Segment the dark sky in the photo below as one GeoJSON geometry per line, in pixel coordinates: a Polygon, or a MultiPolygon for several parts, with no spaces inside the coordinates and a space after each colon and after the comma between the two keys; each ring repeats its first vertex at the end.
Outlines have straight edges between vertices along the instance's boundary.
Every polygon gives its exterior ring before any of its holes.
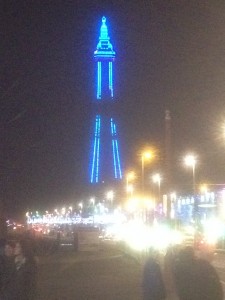
{"type": "Polygon", "coordinates": [[[0,68],[0,97],[1,117],[0,121],[1,149],[0,168],[2,197],[9,208],[22,209],[50,206],[81,197],[88,177],[86,163],[89,156],[89,138],[91,107],[91,100],[95,97],[93,52],[97,44],[102,15],[106,16],[111,41],[117,54],[115,66],[116,70],[116,79],[115,92],[119,102],[117,109],[124,169],[137,164],[137,153],[144,144],[164,145],[164,119],[165,109],[170,109],[172,118],[172,130],[174,162],[177,177],[189,180],[190,176],[181,163],[182,157],[189,151],[196,152],[199,160],[196,168],[198,180],[222,184],[225,180],[225,140],[221,130],[225,120],[225,5],[223,0],[211,1],[182,0],[128,1],[98,1],[21,1],[13,1],[7,0],[1,13],[0,68]]]}

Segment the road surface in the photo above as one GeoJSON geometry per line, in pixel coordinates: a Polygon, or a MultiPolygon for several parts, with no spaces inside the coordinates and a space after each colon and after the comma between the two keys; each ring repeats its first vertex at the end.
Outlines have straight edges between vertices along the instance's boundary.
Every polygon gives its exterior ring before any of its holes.
{"type": "MultiPolygon", "coordinates": [[[[142,300],[141,289],[142,266],[139,261],[131,256],[126,254],[118,249],[115,245],[109,245],[104,243],[97,247],[91,248],[90,250],[75,252],[70,248],[66,247],[62,247],[59,251],[54,254],[38,257],[38,300],[128,300],[142,300]]],[[[216,268],[219,275],[225,292],[225,254],[217,254],[213,260],[213,264],[216,268]]]]}
{"type": "Polygon", "coordinates": [[[68,249],[63,249],[52,255],[39,258],[38,267],[39,271],[38,278],[38,299],[43,300],[102,300],[123,300],[137,300],[141,299],[141,265],[133,258],[125,254],[112,246],[103,245],[96,249],[92,249],[89,251],[74,252],[68,249]]]}

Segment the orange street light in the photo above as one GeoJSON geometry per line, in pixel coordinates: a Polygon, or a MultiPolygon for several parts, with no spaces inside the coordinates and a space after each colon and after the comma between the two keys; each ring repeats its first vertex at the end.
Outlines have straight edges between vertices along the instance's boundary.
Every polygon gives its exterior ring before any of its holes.
{"type": "Polygon", "coordinates": [[[193,192],[195,195],[195,173],[196,161],[196,157],[193,155],[186,155],[184,159],[185,165],[192,168],[192,172],[193,186],[193,192]]]}
{"type": "Polygon", "coordinates": [[[153,158],[153,154],[152,151],[146,151],[141,154],[141,159],[142,175],[142,192],[144,192],[144,180],[145,174],[144,176],[145,166],[145,161],[148,161],[152,159],[153,158]]]}
{"type": "Polygon", "coordinates": [[[153,182],[157,184],[158,184],[158,199],[159,197],[158,201],[160,202],[161,194],[161,189],[160,191],[161,187],[161,182],[162,178],[161,178],[160,174],[156,173],[158,174],[154,174],[152,177],[153,182]]]}

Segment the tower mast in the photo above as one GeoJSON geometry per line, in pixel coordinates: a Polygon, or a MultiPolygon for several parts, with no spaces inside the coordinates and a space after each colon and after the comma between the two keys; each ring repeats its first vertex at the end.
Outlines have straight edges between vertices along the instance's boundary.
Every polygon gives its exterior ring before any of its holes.
{"type": "Polygon", "coordinates": [[[108,179],[115,180],[122,180],[122,174],[118,139],[116,121],[112,115],[111,106],[114,99],[114,84],[113,77],[114,75],[113,70],[115,58],[115,52],[109,38],[107,25],[106,24],[106,19],[103,15],[99,39],[96,49],[94,52],[94,59],[97,67],[96,70],[97,80],[95,105],[95,121],[94,138],[92,142],[91,162],[90,181],[92,183],[98,183],[103,182],[108,179]]]}
{"type": "Polygon", "coordinates": [[[171,203],[169,197],[171,197],[167,194],[170,194],[172,182],[172,157],[171,138],[171,117],[170,112],[171,111],[167,110],[165,112],[165,162],[166,178],[166,182],[167,202],[167,208],[166,213],[168,218],[170,218],[171,207],[171,203]]]}

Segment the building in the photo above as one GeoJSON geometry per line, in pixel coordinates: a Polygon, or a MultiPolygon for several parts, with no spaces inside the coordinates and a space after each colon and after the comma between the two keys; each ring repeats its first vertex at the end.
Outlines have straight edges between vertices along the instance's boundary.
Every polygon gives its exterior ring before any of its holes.
{"type": "Polygon", "coordinates": [[[114,63],[116,55],[110,40],[106,23],[106,18],[102,16],[102,21],[99,39],[96,50],[94,52],[94,58],[96,69],[96,93],[94,103],[94,122],[92,130],[91,153],[89,172],[90,183],[95,184],[122,180],[122,173],[118,133],[115,115],[113,111],[116,100],[114,93],[114,63]]]}

